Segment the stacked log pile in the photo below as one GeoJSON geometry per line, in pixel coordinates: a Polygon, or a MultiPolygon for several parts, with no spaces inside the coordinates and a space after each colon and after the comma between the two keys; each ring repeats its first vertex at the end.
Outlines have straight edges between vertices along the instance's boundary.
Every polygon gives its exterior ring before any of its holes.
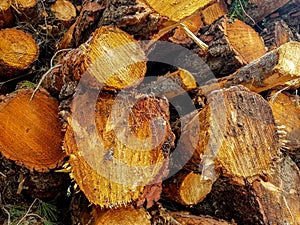
{"type": "Polygon", "coordinates": [[[212,0],[200,1],[115,0],[107,1],[15,1],[0,2],[0,212],[0,224],[46,224],[51,222],[68,225],[133,224],[206,224],[242,224],[300,224],[300,101],[298,92],[300,87],[300,45],[295,17],[299,16],[299,1],[239,1],[212,0]],[[19,214],[15,213],[20,204],[19,214]]]}

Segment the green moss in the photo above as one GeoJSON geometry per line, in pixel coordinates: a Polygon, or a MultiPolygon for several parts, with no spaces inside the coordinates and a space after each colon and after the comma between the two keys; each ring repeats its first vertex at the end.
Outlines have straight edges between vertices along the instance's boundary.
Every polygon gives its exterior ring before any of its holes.
{"type": "Polygon", "coordinates": [[[246,17],[247,17],[244,11],[249,5],[249,0],[233,0],[233,1],[229,8],[229,18],[233,19],[238,19],[244,21],[245,21],[246,17]]]}

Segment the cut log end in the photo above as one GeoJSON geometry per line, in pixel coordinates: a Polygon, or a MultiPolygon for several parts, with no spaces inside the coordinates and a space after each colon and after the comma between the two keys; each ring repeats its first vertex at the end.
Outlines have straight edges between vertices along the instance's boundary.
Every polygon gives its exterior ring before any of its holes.
{"type": "Polygon", "coordinates": [[[76,17],[76,9],[72,3],[68,1],[64,0],[58,0],[52,5],[51,9],[55,14],[56,18],[61,21],[65,24],[71,24],[72,20],[76,17]]]}
{"type": "Polygon", "coordinates": [[[92,104],[88,104],[90,98],[93,98],[92,93],[85,93],[78,99],[74,98],[72,106],[72,116],[69,121],[70,125],[67,130],[64,143],[67,153],[71,155],[70,159],[70,163],[73,169],[73,175],[76,181],[89,200],[95,204],[104,207],[114,207],[129,203],[136,200],[141,196],[145,186],[151,183],[160,173],[164,175],[165,171],[161,171],[165,161],[165,153],[163,150],[164,143],[174,139],[168,121],[169,117],[168,108],[168,103],[164,100],[160,100],[145,96],[140,96],[132,97],[119,95],[116,99],[111,95],[103,92],[99,95],[96,107],[92,104]]]}
{"type": "Polygon", "coordinates": [[[21,71],[26,69],[38,58],[39,48],[37,44],[30,34],[28,34],[20,30],[12,28],[10,29],[5,29],[0,31],[0,40],[1,38],[0,46],[0,76],[8,77],[17,75],[21,71]]]}
{"type": "Polygon", "coordinates": [[[201,174],[190,171],[182,170],[173,177],[164,182],[164,187],[163,192],[164,196],[171,200],[179,203],[186,206],[194,205],[202,201],[211,190],[212,186],[212,180],[202,180],[201,174]]]}
{"type": "Polygon", "coordinates": [[[58,102],[54,99],[44,90],[36,93],[35,99],[31,102],[30,99],[33,90],[20,90],[17,94],[12,94],[4,98],[0,103],[0,128],[1,132],[0,149],[1,153],[7,158],[16,161],[17,164],[23,165],[29,169],[40,171],[47,171],[56,167],[62,164],[65,155],[61,148],[63,136],[60,122],[58,118],[58,102]]]}
{"type": "Polygon", "coordinates": [[[224,24],[226,38],[228,42],[233,49],[235,51],[239,61],[241,61],[243,65],[245,65],[258,58],[264,55],[266,52],[265,46],[263,40],[255,30],[243,22],[239,20],[235,20],[232,22],[227,19],[225,19],[224,24]]]}
{"type": "Polygon", "coordinates": [[[100,29],[96,30],[90,42],[83,46],[85,54],[87,55],[88,67],[88,73],[96,77],[98,81],[105,84],[108,88],[111,87],[114,89],[122,89],[129,86],[135,85],[141,81],[146,71],[146,59],[144,53],[132,36],[130,36],[117,28],[101,27],[100,29]],[[113,56],[115,60],[111,60],[113,56]]]}
{"type": "Polygon", "coordinates": [[[150,216],[146,210],[142,208],[136,209],[132,206],[127,206],[129,207],[123,207],[116,209],[108,210],[94,209],[93,213],[95,220],[95,225],[129,225],[127,224],[136,225],[151,225],[150,216]]]}

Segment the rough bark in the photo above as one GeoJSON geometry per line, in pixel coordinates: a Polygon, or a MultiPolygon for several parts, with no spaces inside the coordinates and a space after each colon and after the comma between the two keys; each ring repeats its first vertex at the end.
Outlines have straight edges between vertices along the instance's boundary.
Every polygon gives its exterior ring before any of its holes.
{"type": "Polygon", "coordinates": [[[224,76],[236,71],[239,68],[262,56],[266,53],[265,47],[262,39],[254,29],[243,22],[237,19],[233,21],[225,16],[209,26],[203,33],[199,35],[200,39],[206,43],[209,47],[207,52],[203,52],[196,47],[193,50],[199,53],[203,60],[208,64],[215,76],[219,77],[224,76]]]}
{"type": "Polygon", "coordinates": [[[252,18],[252,19],[251,19],[247,17],[245,19],[249,24],[254,25],[253,23],[253,19],[255,22],[258,22],[265,18],[267,16],[272,13],[278,9],[282,7],[287,3],[290,1],[286,0],[249,0],[248,8],[247,6],[245,9],[246,13],[252,18]]]}
{"type": "Polygon", "coordinates": [[[288,3],[281,8],[264,19],[259,25],[260,29],[263,29],[260,33],[264,41],[266,46],[271,50],[276,47],[277,47],[285,41],[300,41],[299,29],[300,11],[300,1],[288,1],[288,3]]]}
{"type": "Polygon", "coordinates": [[[207,85],[204,85],[199,88],[199,93],[208,93],[214,90],[222,88],[236,85],[241,84],[248,88],[252,91],[258,93],[281,85],[286,82],[296,79],[300,76],[300,68],[298,63],[300,59],[298,53],[300,49],[300,44],[297,42],[290,42],[283,45],[279,48],[269,52],[263,56],[256,60],[243,67],[236,72],[226,77],[220,78],[219,79],[210,81],[207,85]]]}
{"type": "Polygon", "coordinates": [[[76,81],[89,82],[90,88],[115,90],[119,90],[128,87],[137,85],[145,75],[146,69],[146,57],[139,45],[131,36],[117,28],[112,28],[103,26],[95,31],[92,38],[86,43],[71,51],[57,64],[61,65],[57,68],[52,70],[43,83],[43,86],[50,90],[53,93],[58,94],[63,86],[69,82],[76,81]],[[95,80],[89,81],[82,79],[84,77],[95,80]],[[111,52],[107,55],[107,51],[111,52]],[[112,59],[111,55],[115,55],[112,59]]]}

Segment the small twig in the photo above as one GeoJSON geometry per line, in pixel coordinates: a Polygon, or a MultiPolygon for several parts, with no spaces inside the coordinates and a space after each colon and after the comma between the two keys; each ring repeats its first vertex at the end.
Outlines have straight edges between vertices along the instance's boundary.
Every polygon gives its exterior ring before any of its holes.
{"type": "Polygon", "coordinates": [[[50,68],[42,77],[37,85],[37,86],[34,90],[31,96],[30,101],[32,101],[36,92],[37,92],[41,85],[41,84],[45,78],[52,70],[57,68],[63,65],[59,64],[57,65],[56,65],[50,68]]]}
{"type": "Polygon", "coordinates": [[[188,27],[182,23],[180,23],[181,26],[189,37],[203,50],[206,51],[208,50],[208,45],[207,45],[203,42],[192,32],[188,29],[188,27]]]}
{"type": "Polygon", "coordinates": [[[31,210],[33,206],[38,199],[36,197],[35,199],[30,206],[24,216],[20,219],[16,225],[18,225],[29,215],[31,215],[29,213],[31,210]]]}
{"type": "MultiPolygon", "coordinates": [[[[271,101],[274,102],[274,101],[281,92],[288,89],[293,85],[295,85],[299,83],[300,79],[300,78],[298,78],[293,80],[292,80],[285,83],[286,86],[287,84],[287,86],[283,88],[278,91],[271,97],[271,101]]],[[[296,92],[296,97],[297,95],[297,90],[296,92]]]]}
{"type": "Polygon", "coordinates": [[[286,90],[290,87],[288,86],[285,87],[281,89],[275,93],[274,94],[271,98],[271,102],[273,103],[274,101],[282,91],[286,90]]]}
{"type": "Polygon", "coordinates": [[[74,49],[70,48],[65,48],[67,49],[62,49],[57,51],[53,56],[51,59],[50,63],[50,67],[54,67],[53,62],[57,55],[62,52],[66,51],[70,51],[74,49]]]}
{"type": "Polygon", "coordinates": [[[258,26],[254,19],[246,12],[242,4],[241,0],[238,0],[240,4],[242,10],[245,15],[252,21],[253,25],[256,25],[261,31],[262,29],[262,28],[258,26]]]}
{"type": "Polygon", "coordinates": [[[2,85],[5,85],[3,84],[8,83],[15,80],[25,77],[31,74],[25,74],[14,78],[12,78],[11,79],[1,82],[0,83],[0,87],[1,89],[2,85]]]}
{"type": "Polygon", "coordinates": [[[40,80],[31,96],[30,101],[32,101],[34,97],[35,94],[39,88],[40,88],[41,84],[46,77],[52,70],[57,68],[63,65],[59,64],[57,65],[53,65],[54,60],[58,54],[62,52],[67,51],[73,50],[72,48],[68,48],[66,49],[62,49],[56,52],[52,57],[50,61],[50,69],[44,74],[43,75],[40,80]]]}
{"type": "Polygon", "coordinates": [[[7,177],[4,173],[0,172],[0,175],[6,178],[7,177]]]}
{"type": "Polygon", "coordinates": [[[7,222],[8,225],[10,225],[11,224],[10,215],[9,211],[3,206],[2,205],[2,210],[8,215],[7,222]]]}

